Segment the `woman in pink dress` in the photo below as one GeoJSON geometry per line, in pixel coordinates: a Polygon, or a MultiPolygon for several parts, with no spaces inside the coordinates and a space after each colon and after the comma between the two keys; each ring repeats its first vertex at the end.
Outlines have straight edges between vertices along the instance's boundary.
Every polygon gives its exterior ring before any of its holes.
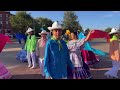
{"type": "MultiPolygon", "coordinates": [[[[11,78],[11,74],[10,73],[3,63],[1,61],[0,63],[0,79],[10,79],[11,78]]],[[[0,34],[0,53],[1,53],[3,49],[6,44],[6,42],[9,42],[10,40],[10,38],[2,34],[0,34]]]]}
{"type": "Polygon", "coordinates": [[[92,75],[91,75],[89,70],[85,68],[84,67],[84,63],[82,59],[81,52],[82,48],[83,50],[84,44],[87,40],[88,40],[90,35],[92,31],[90,31],[88,35],[85,39],[79,39],[78,41],[77,37],[77,33],[75,32],[71,32],[71,38],[72,40],[68,42],[68,47],[70,55],[70,58],[73,64],[76,71],[77,72],[73,73],[73,79],[91,79],[92,77],[92,75]]]}
{"type": "Polygon", "coordinates": [[[0,62],[0,79],[10,79],[12,75],[10,73],[6,67],[0,62]]]}

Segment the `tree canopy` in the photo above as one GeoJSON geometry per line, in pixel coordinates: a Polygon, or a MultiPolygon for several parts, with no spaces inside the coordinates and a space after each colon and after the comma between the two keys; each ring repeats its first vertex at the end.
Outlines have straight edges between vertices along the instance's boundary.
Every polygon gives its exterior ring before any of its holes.
{"type": "Polygon", "coordinates": [[[64,15],[63,19],[64,17],[63,24],[64,29],[67,29],[71,31],[78,31],[78,30],[82,31],[82,28],[80,24],[79,25],[79,21],[77,21],[78,17],[75,13],[74,11],[66,11],[65,10],[64,15]]]}
{"type": "Polygon", "coordinates": [[[17,10],[16,15],[14,15],[10,16],[10,21],[12,28],[14,32],[18,32],[25,33],[28,27],[31,27],[32,29],[33,25],[33,19],[31,15],[30,14],[30,13],[25,12],[27,11],[18,11],[17,10]]]}

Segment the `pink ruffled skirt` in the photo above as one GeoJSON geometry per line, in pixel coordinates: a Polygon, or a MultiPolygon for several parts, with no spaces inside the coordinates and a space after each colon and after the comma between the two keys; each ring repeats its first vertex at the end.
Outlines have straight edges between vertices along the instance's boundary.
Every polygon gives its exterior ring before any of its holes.
{"type": "Polygon", "coordinates": [[[0,62],[0,79],[10,79],[12,75],[10,73],[6,67],[0,62]]]}

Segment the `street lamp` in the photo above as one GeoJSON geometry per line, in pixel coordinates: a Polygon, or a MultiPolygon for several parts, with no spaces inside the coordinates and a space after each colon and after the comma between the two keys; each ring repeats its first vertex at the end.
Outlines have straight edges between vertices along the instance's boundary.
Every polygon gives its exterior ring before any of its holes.
{"type": "Polygon", "coordinates": [[[35,31],[35,22],[33,18],[33,23],[34,33],[35,31]]]}

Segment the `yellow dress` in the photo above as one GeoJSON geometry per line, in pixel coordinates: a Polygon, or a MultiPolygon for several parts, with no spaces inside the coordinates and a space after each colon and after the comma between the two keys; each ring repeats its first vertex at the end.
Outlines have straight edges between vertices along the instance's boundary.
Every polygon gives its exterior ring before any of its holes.
{"type": "Polygon", "coordinates": [[[110,53],[110,57],[113,61],[114,60],[120,61],[120,53],[119,46],[119,42],[116,36],[112,36],[114,37],[110,40],[109,53],[110,53]]]}

